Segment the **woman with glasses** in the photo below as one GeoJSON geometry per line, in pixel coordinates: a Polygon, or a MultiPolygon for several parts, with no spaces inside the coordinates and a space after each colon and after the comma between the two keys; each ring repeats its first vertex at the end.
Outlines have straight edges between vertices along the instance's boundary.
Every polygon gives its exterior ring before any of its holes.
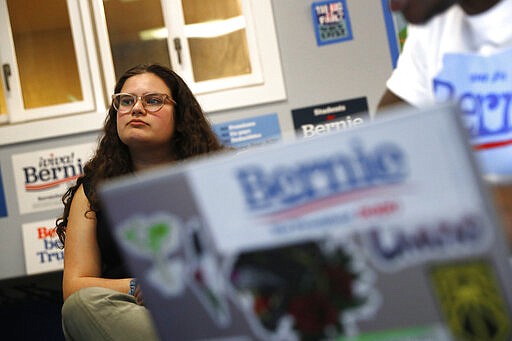
{"type": "Polygon", "coordinates": [[[141,65],[128,70],[117,82],[109,111],[104,124],[104,129],[94,156],[85,165],[83,174],[63,197],[64,209],[63,216],[57,219],[57,232],[65,247],[63,286],[64,303],[62,313],[64,334],[68,340],[142,340],[147,341],[157,339],[148,311],[143,306],[142,296],[134,278],[127,272],[101,211],[96,188],[100,181],[125,174],[137,172],[161,165],[173,163],[191,157],[223,149],[191,91],[181,78],[171,70],[159,65],[141,65]]]}

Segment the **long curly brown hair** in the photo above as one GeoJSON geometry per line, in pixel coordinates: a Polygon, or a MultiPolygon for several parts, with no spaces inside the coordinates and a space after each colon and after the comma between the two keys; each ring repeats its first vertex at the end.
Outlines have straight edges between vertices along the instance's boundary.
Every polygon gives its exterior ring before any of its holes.
{"type": "MultiPolygon", "coordinates": [[[[175,127],[173,136],[170,142],[177,160],[182,160],[191,157],[223,149],[224,147],[218,140],[195,97],[182,78],[169,68],[156,64],[134,66],[122,75],[115,86],[115,93],[119,93],[127,79],[133,76],[145,73],[153,73],[164,81],[171,92],[172,97],[176,104],[174,110],[174,117],[175,127]]],[[[103,132],[94,155],[84,166],[82,175],[77,179],[76,184],[68,189],[61,199],[64,205],[63,215],[56,220],[56,232],[64,245],[72,198],[86,177],[90,183],[91,191],[89,198],[91,211],[99,212],[100,208],[99,199],[95,189],[100,181],[133,172],[132,160],[127,146],[121,141],[117,131],[117,110],[111,105],[104,123],[103,132]]]]}

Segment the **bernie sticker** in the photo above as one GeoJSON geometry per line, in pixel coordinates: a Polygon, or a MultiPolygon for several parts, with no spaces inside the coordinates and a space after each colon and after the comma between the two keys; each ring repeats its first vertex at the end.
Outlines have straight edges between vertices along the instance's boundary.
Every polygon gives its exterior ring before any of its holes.
{"type": "Polygon", "coordinates": [[[478,260],[476,261],[453,264],[439,265],[431,268],[430,275],[434,290],[446,322],[453,335],[456,339],[467,340],[492,341],[503,341],[510,340],[512,336],[510,322],[512,318],[505,305],[505,300],[500,290],[493,269],[484,261],[478,260]]]}

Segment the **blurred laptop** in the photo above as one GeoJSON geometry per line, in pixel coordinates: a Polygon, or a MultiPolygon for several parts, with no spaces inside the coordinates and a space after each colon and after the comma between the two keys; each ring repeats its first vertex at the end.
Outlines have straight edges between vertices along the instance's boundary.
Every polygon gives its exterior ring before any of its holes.
{"type": "Polygon", "coordinates": [[[238,154],[221,155],[110,182],[100,190],[113,231],[131,271],[140,280],[147,308],[152,312],[161,340],[511,340],[512,277],[507,244],[475,162],[457,112],[452,106],[439,106],[423,110],[397,108],[383,119],[352,129],[319,137],[261,147],[238,154]]]}

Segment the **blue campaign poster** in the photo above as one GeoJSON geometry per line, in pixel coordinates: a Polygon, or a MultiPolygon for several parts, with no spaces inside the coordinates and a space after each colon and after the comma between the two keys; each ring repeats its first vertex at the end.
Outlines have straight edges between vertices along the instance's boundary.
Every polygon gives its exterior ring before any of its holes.
{"type": "Polygon", "coordinates": [[[261,116],[216,124],[212,127],[219,138],[224,145],[236,148],[242,148],[274,142],[280,140],[281,134],[277,114],[274,113],[261,116]]]}
{"type": "Polygon", "coordinates": [[[0,169],[0,219],[1,217],[5,217],[7,216],[7,212],[6,201],[4,191],[2,178],[1,171],[0,169]]]}
{"type": "Polygon", "coordinates": [[[335,1],[332,0],[328,1],[313,2],[311,7],[313,23],[315,28],[315,33],[318,46],[340,42],[348,40],[352,40],[352,33],[349,15],[346,0],[339,0],[335,1]]]}

